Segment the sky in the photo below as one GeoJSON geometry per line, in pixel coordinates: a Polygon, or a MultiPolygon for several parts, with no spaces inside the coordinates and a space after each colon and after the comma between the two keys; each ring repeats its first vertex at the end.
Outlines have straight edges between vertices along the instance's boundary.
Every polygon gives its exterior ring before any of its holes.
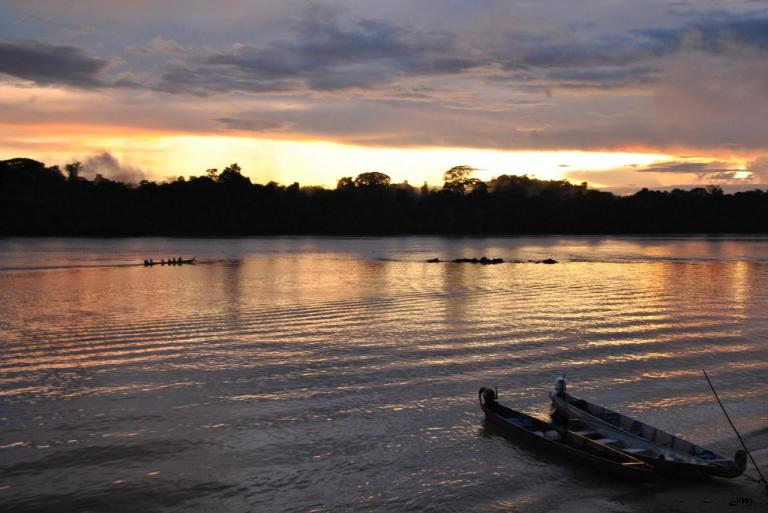
{"type": "Polygon", "coordinates": [[[396,182],[441,184],[443,172],[454,165],[471,165],[482,180],[503,174],[525,174],[544,179],[567,179],[622,193],[648,188],[696,187],[715,183],[727,190],[768,188],[768,0],[709,1],[527,0],[216,0],[0,0],[0,158],[31,157],[52,164],[83,161],[86,172],[128,181],[196,175],[237,162],[253,181],[333,186],[340,177],[372,171],[386,172],[396,182]]]}

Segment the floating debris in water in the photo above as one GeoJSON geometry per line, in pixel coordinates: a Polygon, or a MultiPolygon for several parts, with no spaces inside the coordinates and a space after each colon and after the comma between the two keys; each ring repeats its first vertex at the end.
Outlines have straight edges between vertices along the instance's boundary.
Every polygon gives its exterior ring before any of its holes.
{"type": "MultiPolygon", "coordinates": [[[[504,260],[501,258],[488,258],[484,256],[480,258],[459,258],[451,260],[450,262],[455,263],[468,263],[486,265],[492,265],[504,263],[504,260]]],[[[441,263],[442,261],[438,258],[427,259],[427,263],[441,263]]]]}
{"type": "MultiPolygon", "coordinates": [[[[466,263],[486,265],[492,265],[504,263],[506,261],[501,258],[489,258],[484,256],[480,258],[458,258],[448,261],[449,260],[444,261],[437,258],[432,258],[425,261],[428,263],[445,263],[449,262],[456,263],[466,263]]],[[[527,260],[528,263],[545,264],[555,264],[559,262],[551,257],[543,260],[527,260]]],[[[509,263],[524,263],[524,261],[518,260],[513,260],[509,263]]]]}

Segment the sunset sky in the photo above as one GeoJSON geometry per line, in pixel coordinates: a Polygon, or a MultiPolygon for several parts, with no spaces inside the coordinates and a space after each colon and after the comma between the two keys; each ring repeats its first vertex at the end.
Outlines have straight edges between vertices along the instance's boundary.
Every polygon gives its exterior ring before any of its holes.
{"type": "Polygon", "coordinates": [[[440,185],[442,172],[453,165],[470,164],[484,180],[503,173],[568,179],[618,191],[718,183],[730,191],[768,186],[768,1],[466,0],[330,0],[326,2],[283,0],[0,0],[0,158],[27,156],[53,165],[82,160],[87,171],[130,181],[202,174],[206,169],[238,162],[252,180],[333,186],[339,177],[380,170],[396,180],[440,185]]]}

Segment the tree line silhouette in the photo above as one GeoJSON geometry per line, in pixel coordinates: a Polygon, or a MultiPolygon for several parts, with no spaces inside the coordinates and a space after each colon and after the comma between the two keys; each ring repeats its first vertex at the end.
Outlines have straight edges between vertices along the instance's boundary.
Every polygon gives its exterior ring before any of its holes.
{"type": "Polygon", "coordinates": [[[688,190],[656,191],[643,189],[631,195],[621,196],[588,188],[587,183],[573,184],[566,180],[539,180],[526,176],[502,175],[486,182],[472,177],[473,168],[459,165],[445,172],[442,188],[414,187],[405,182],[394,185],[385,173],[371,172],[340,179],[335,189],[301,185],[253,184],[236,163],[222,170],[208,169],[204,175],[160,183],[145,180],[137,185],[116,182],[99,175],[90,180],[82,177],[80,163],[67,164],[64,170],[31,159],[17,158],[0,162],[0,236],[118,236],[163,235],[186,236],[302,234],[339,235],[452,234],[550,234],[753,233],[768,232],[768,192],[759,190],[726,194],[717,186],[688,190]]]}

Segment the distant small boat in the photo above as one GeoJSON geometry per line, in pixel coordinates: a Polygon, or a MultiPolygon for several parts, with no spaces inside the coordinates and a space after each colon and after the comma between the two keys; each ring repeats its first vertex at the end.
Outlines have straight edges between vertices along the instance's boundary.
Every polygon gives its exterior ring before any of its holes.
{"type": "Polygon", "coordinates": [[[194,264],[196,258],[192,257],[194,258],[188,259],[171,259],[165,260],[155,261],[151,259],[147,260],[144,260],[144,266],[148,267],[158,265],[175,265],[194,264]]]}
{"type": "Polygon", "coordinates": [[[551,395],[554,417],[558,411],[567,418],[568,430],[578,434],[612,446],[621,451],[652,465],[656,471],[673,476],[691,478],[710,476],[733,478],[742,474],[746,466],[746,454],[740,450],[736,452],[733,460],[654,427],[599,405],[594,404],[561,391],[551,395]]]}
{"type": "Polygon", "coordinates": [[[493,390],[484,387],[479,390],[479,401],[488,421],[499,427],[507,435],[525,444],[555,453],[567,459],[616,476],[633,480],[647,480],[652,478],[654,468],[632,456],[573,432],[560,430],[552,424],[504,406],[497,402],[497,393],[493,390]]]}

